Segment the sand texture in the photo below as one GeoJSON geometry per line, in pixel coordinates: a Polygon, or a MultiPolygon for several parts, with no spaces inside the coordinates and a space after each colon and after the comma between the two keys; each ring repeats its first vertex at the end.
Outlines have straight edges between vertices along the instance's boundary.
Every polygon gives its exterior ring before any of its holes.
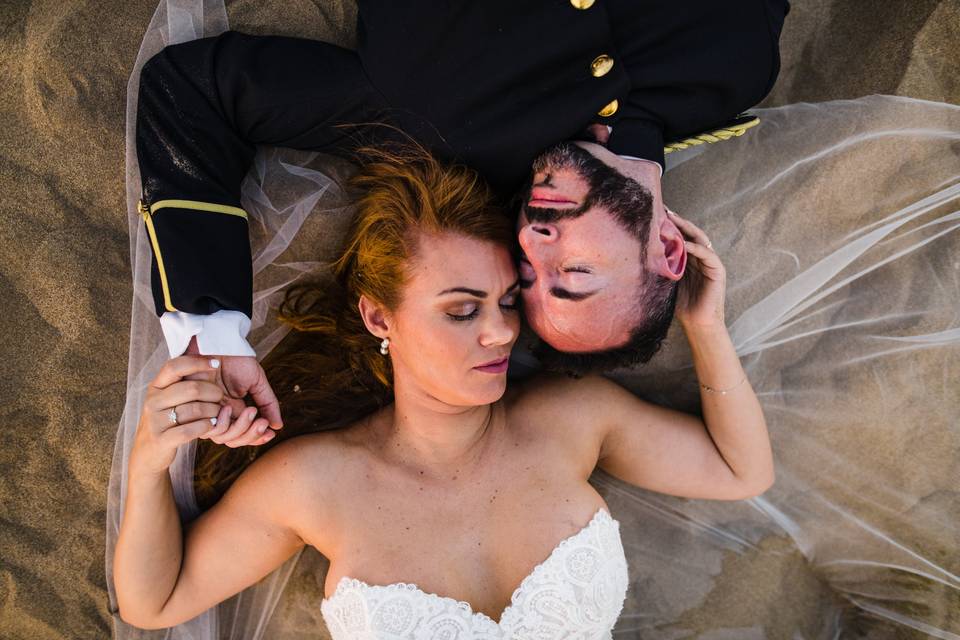
{"type": "MultiPolygon", "coordinates": [[[[117,424],[124,403],[132,289],[124,189],[124,119],[127,82],[145,29],[156,7],[155,2],[8,0],[0,4],[0,67],[2,74],[0,148],[0,297],[6,329],[0,334],[2,446],[0,452],[0,639],[109,638],[113,623],[108,607],[103,555],[106,491],[117,424]]],[[[955,0],[902,0],[898,2],[852,2],[841,0],[796,0],[783,32],[781,76],[763,107],[885,93],[960,104],[960,3],[955,0]]],[[[832,575],[828,567],[814,572],[789,538],[750,535],[758,515],[745,513],[724,516],[733,529],[741,523],[748,549],[687,560],[711,566],[717,581],[709,595],[690,592],[691,602],[658,602],[657,612],[684,611],[681,622],[662,638],[789,638],[788,630],[802,629],[805,638],[821,638],[828,624],[819,617],[823,610],[840,610],[842,638],[923,638],[928,634],[886,623],[843,605],[844,597],[863,593],[848,573],[832,575]]],[[[875,494],[873,480],[895,485],[917,500],[896,502],[897,515],[909,511],[917,522],[960,521],[956,493],[941,488],[960,477],[955,417],[960,404],[953,382],[937,379],[949,404],[916,413],[918,424],[940,425],[940,430],[891,431],[862,450],[873,468],[890,469],[888,474],[866,478],[856,474],[866,463],[839,468],[815,490],[832,491],[841,484],[853,505],[896,521],[888,495],[875,494]],[[908,457],[911,473],[897,473],[908,457]]],[[[908,389],[958,367],[933,357],[903,367],[889,383],[900,390],[901,405],[882,406],[883,395],[857,396],[872,383],[866,374],[835,380],[861,406],[840,417],[835,406],[820,405],[822,426],[777,447],[856,449],[836,425],[889,419],[911,409],[908,389]]],[[[227,4],[232,27],[256,33],[279,33],[323,39],[350,46],[356,10],[351,2],[259,2],[243,0],[227,4]]],[[[319,623],[318,557],[301,561],[289,587],[298,595],[283,602],[272,638],[313,638],[319,623]]],[[[945,589],[920,591],[915,606],[937,627],[960,635],[960,598],[945,589]]],[[[957,554],[957,527],[920,540],[925,555],[946,567],[957,554]]],[[[816,380],[818,372],[804,365],[804,353],[795,353],[780,375],[816,380]]],[[[752,238],[745,232],[725,249],[748,252],[752,238]]],[[[897,584],[897,575],[879,581],[863,568],[862,584],[897,584]]],[[[703,204],[692,195],[672,205],[680,212],[703,204]]],[[[615,513],[615,481],[600,478],[615,513]]],[[[840,549],[845,531],[838,530],[828,548],[840,549]]],[[[625,536],[625,544],[639,550],[643,538],[625,536]]],[[[630,596],[656,600],[655,588],[630,596]]],[[[649,571],[669,571],[649,557],[649,571]]],[[[636,537],[659,525],[636,526],[636,537]]],[[[843,344],[820,344],[817,349],[843,349],[843,344]]],[[[625,380],[642,388],[643,375],[625,380]]],[[[756,302],[742,292],[742,308],[756,302]]],[[[905,541],[917,541],[910,531],[900,531],[905,541]]],[[[751,260],[743,259],[737,268],[748,271],[751,260]]],[[[695,159],[687,172],[694,179],[695,159]]]]}

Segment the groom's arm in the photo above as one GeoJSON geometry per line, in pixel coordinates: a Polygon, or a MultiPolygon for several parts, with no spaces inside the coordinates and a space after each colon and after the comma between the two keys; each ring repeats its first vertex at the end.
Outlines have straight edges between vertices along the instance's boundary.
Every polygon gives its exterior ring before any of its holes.
{"type": "Polygon", "coordinates": [[[181,354],[191,336],[198,335],[201,352],[252,356],[245,339],[252,313],[252,272],[247,215],[240,204],[240,185],[251,164],[257,143],[305,149],[334,149],[358,132],[336,125],[374,121],[383,106],[353,51],[309,39],[227,33],[167,47],[148,61],[141,72],[136,127],[137,152],[143,188],[141,210],[150,239],[153,258],[151,278],[154,301],[172,355],[181,354]]]}
{"type": "Polygon", "coordinates": [[[768,0],[732,5],[701,0],[690,4],[683,13],[669,4],[623,3],[616,10],[616,16],[624,25],[657,24],[662,34],[654,43],[644,29],[630,29],[621,33],[621,56],[616,63],[623,65],[630,77],[630,91],[618,99],[615,114],[605,123],[613,126],[606,146],[615,153],[656,162],[664,166],[664,146],[700,136],[694,143],[719,141],[739,135],[751,125],[751,119],[737,117],[761,101],[773,87],[780,69],[779,40],[785,17],[789,11],[789,0],[768,0]]]}

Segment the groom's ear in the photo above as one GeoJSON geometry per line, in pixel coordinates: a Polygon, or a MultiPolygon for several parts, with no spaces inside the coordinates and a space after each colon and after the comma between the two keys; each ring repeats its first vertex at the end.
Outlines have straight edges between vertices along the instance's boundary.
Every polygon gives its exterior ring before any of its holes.
{"type": "Polygon", "coordinates": [[[383,306],[372,300],[365,295],[361,295],[358,306],[361,317],[368,331],[380,338],[388,337],[389,329],[389,317],[383,306]]]}
{"type": "Polygon", "coordinates": [[[675,281],[680,279],[685,271],[687,256],[683,234],[675,224],[667,216],[661,223],[658,231],[656,240],[659,250],[653,253],[654,264],[653,268],[662,276],[675,281]]]}

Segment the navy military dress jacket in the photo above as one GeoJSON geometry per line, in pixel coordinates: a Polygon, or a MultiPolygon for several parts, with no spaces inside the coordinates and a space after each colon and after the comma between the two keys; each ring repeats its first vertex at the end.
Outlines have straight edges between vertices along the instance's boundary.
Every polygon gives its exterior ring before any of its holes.
{"type": "Polygon", "coordinates": [[[469,164],[504,194],[522,185],[533,159],[546,147],[579,134],[592,123],[612,125],[608,148],[617,153],[663,162],[664,143],[721,126],[765,97],[779,72],[779,39],[788,0],[446,0],[360,0],[356,52],[312,39],[249,35],[233,31],[166,47],[143,65],[136,122],[136,142],[143,189],[140,207],[153,247],[152,283],[157,314],[172,310],[207,315],[223,308],[251,314],[252,275],[246,215],[240,205],[240,187],[259,143],[330,152],[347,151],[360,140],[368,144],[393,137],[390,128],[370,124],[384,121],[413,137],[440,157],[469,164]]]}

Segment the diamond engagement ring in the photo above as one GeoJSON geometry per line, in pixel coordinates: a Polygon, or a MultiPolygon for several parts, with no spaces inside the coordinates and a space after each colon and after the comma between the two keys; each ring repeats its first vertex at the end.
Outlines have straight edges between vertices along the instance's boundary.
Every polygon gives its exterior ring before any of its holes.
{"type": "Polygon", "coordinates": [[[168,417],[172,425],[173,424],[178,424],[177,414],[175,408],[172,408],[168,414],[168,417]]]}

